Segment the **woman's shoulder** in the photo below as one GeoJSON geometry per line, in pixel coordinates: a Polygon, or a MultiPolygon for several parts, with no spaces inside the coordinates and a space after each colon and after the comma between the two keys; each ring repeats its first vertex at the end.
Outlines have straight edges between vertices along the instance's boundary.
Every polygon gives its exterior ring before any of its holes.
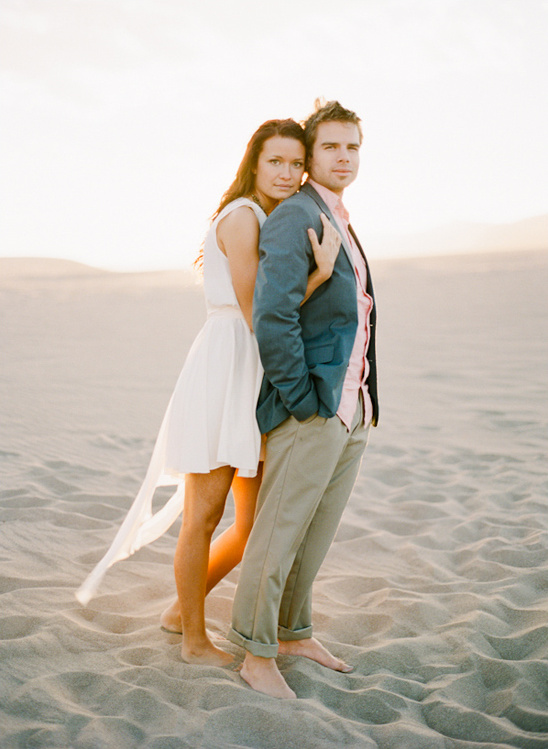
{"type": "Polygon", "coordinates": [[[261,224],[257,216],[250,206],[242,204],[222,216],[216,226],[216,232],[217,240],[223,243],[231,238],[241,241],[250,238],[257,243],[261,224]]]}
{"type": "Polygon", "coordinates": [[[239,215],[244,216],[249,215],[247,210],[238,210],[241,209],[251,209],[251,210],[261,226],[267,216],[262,209],[250,199],[246,197],[241,197],[232,201],[227,205],[223,209],[216,218],[216,223],[219,223],[220,221],[236,211],[239,215]]]}

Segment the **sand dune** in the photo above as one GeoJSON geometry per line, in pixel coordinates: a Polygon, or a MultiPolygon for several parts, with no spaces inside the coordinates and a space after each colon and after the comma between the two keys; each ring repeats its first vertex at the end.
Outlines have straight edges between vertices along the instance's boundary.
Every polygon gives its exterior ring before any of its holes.
{"type": "MultiPolygon", "coordinates": [[[[280,668],[300,699],[287,704],[250,691],[236,672],[243,652],[226,642],[236,664],[226,669],[187,666],[179,657],[179,636],[161,631],[157,618],[174,593],[171,563],[178,528],[112,569],[87,609],[76,603],[74,592],[111,541],[143,477],[160,420],[189,345],[205,317],[201,291],[184,273],[114,274],[56,261],[28,263],[0,260],[1,365],[0,472],[0,748],[151,749],[199,748],[314,749],[346,747],[397,749],[548,748],[548,473],[546,461],[548,437],[548,253],[527,253],[373,262],[379,309],[381,426],[372,433],[358,482],[315,587],[314,615],[317,637],[356,667],[352,674],[333,673],[300,658],[279,658],[280,668]]],[[[237,569],[211,593],[207,605],[208,628],[222,637],[229,623],[237,569]]]]}

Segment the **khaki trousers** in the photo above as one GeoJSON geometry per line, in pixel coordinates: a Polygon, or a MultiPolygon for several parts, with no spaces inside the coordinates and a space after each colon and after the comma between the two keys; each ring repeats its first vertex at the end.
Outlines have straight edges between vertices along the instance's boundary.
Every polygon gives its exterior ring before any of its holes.
{"type": "Polygon", "coordinates": [[[329,419],[317,416],[301,423],[291,416],[268,435],[265,462],[255,521],[244,555],[233,607],[232,627],[228,634],[230,640],[257,656],[276,657],[278,649],[278,640],[294,640],[312,637],[311,608],[311,594],[312,584],[335,535],[358,472],[369,430],[363,426],[363,405],[361,395],[350,433],[337,416],[329,419]]]}

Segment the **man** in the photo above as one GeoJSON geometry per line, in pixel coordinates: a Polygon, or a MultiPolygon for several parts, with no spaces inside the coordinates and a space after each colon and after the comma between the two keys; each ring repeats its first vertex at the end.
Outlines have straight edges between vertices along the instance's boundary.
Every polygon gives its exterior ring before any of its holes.
{"type": "Polygon", "coordinates": [[[376,425],[378,416],[375,355],[375,305],[368,265],[341,200],[344,190],[357,176],[362,135],[358,115],[331,101],[315,111],[305,124],[309,179],[298,194],[283,202],[266,220],[260,237],[260,259],[254,299],[253,322],[265,373],[256,413],[261,431],[267,434],[266,457],[255,522],[245,553],[234,602],[232,627],[228,637],[247,650],[241,674],[252,688],[275,697],[295,698],[274,662],[277,653],[303,655],[333,669],[346,672],[352,669],[332,655],[312,636],[310,588],[333,539],[358,472],[370,424],[376,425]],[[343,240],[331,277],[301,306],[309,273],[315,268],[307,230],[311,226],[321,237],[323,212],[337,227],[343,240]]]}

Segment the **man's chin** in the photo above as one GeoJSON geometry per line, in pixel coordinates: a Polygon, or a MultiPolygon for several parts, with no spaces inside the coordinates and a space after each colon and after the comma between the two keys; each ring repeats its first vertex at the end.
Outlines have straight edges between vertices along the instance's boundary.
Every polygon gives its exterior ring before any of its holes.
{"type": "Polygon", "coordinates": [[[347,173],[343,174],[334,174],[332,180],[334,185],[338,185],[343,187],[348,185],[355,180],[356,176],[354,173],[347,173]]]}

